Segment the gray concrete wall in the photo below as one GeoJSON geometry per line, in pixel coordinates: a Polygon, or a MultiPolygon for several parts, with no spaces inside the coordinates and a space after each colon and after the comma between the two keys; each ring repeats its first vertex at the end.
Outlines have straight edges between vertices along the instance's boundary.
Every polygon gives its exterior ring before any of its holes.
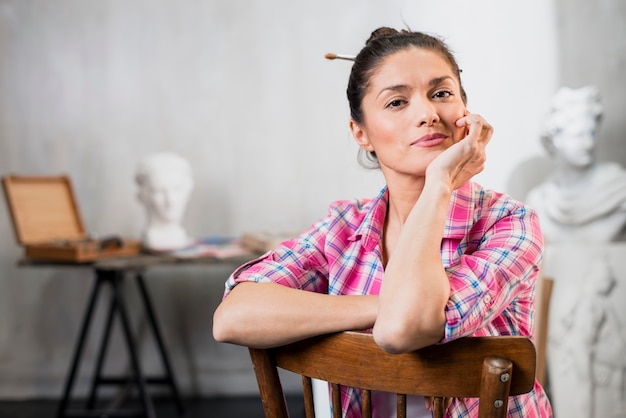
{"type": "MultiPolygon", "coordinates": [[[[0,0],[0,174],[69,174],[73,180],[83,218],[89,231],[101,235],[114,233],[137,237],[144,221],[132,179],[136,163],[146,154],[163,150],[177,152],[192,162],[196,184],[185,219],[186,229],[196,236],[239,233],[255,230],[303,228],[326,213],[327,204],[336,199],[374,195],[382,184],[379,174],[361,169],[356,162],[356,147],[349,135],[345,88],[350,64],[323,60],[325,52],[356,53],[373,28],[383,25],[410,27],[444,35],[459,56],[472,111],[485,115],[496,128],[487,168],[477,179],[487,186],[519,194],[532,182],[531,175],[520,177],[515,170],[542,155],[537,134],[544,105],[560,83],[557,63],[566,59],[557,52],[557,28],[584,14],[560,1],[556,20],[550,1],[536,0],[513,5],[496,0],[465,1],[319,1],[306,4],[284,0],[235,2],[227,1],[164,1],[0,0]]],[[[90,269],[58,268],[17,268],[16,263],[23,251],[15,241],[6,206],[0,204],[0,231],[5,238],[0,244],[0,398],[59,396],[92,280],[90,269]]],[[[216,344],[211,337],[211,315],[220,299],[225,278],[235,266],[151,269],[147,275],[181,386],[186,394],[247,393],[257,391],[245,348],[216,344]]],[[[607,107],[615,122],[603,133],[603,155],[624,159],[618,110],[607,107]]],[[[159,371],[151,340],[143,333],[140,341],[147,370],[159,371]]],[[[129,366],[118,337],[109,358],[111,369],[123,371],[129,366]]],[[[127,296],[133,304],[133,323],[142,330],[145,320],[136,309],[137,294],[130,282],[127,296]]],[[[94,363],[95,351],[90,344],[78,390],[80,394],[94,363]]],[[[603,59],[588,59],[601,51],[591,47],[581,59],[598,67],[592,74],[603,74],[603,59]]],[[[613,86],[615,104],[624,83],[616,70],[604,86],[613,86]]],[[[624,10],[605,15],[623,31],[624,10]]],[[[624,63],[623,35],[619,49],[613,50],[615,63],[624,63]]]]}
{"type": "Polygon", "coordinates": [[[605,116],[599,133],[598,158],[608,161],[617,161],[626,167],[626,121],[624,117],[626,113],[626,3],[618,0],[604,0],[596,2],[557,0],[558,10],[557,18],[559,42],[559,75],[562,86],[579,87],[589,84],[596,84],[601,92],[605,109],[605,116]]]}
{"type": "MultiPolygon", "coordinates": [[[[555,0],[554,5],[554,16],[556,43],[555,55],[556,61],[557,85],[578,88],[587,85],[596,85],[600,90],[604,107],[604,118],[598,132],[597,157],[599,161],[615,161],[626,167],[626,121],[623,116],[626,111],[626,30],[626,4],[618,0],[603,0],[595,2],[589,2],[582,0],[555,0]]],[[[505,188],[517,197],[524,198],[528,190],[547,176],[551,170],[551,162],[543,151],[529,158],[524,158],[514,169],[505,188]]],[[[530,43],[540,54],[546,42],[550,45],[550,41],[540,40],[532,43],[534,27],[530,24],[525,31],[530,43]]],[[[533,59],[534,66],[543,67],[545,63],[538,59],[533,59]]],[[[537,104],[546,109],[547,103],[543,104],[538,99],[537,104]]]]}

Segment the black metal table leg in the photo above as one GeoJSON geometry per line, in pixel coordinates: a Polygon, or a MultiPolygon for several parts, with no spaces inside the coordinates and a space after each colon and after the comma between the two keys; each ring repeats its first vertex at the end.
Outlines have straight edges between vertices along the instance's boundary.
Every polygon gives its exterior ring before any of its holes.
{"type": "Polygon", "coordinates": [[[98,386],[101,382],[103,366],[113,323],[114,316],[117,306],[115,298],[110,297],[109,309],[103,334],[99,349],[97,361],[92,379],[92,384],[89,397],[86,405],[87,409],[93,409],[95,406],[98,386]]]}
{"type": "Polygon", "coordinates": [[[172,394],[176,403],[179,415],[184,414],[184,406],[180,396],[166,348],[158,324],[155,311],[152,305],[150,297],[141,272],[136,274],[136,279],[146,310],[151,328],[153,332],[166,374],[165,378],[172,392],[172,394]]]}
{"type": "Polygon", "coordinates": [[[129,319],[125,304],[120,289],[120,282],[124,275],[123,271],[116,270],[108,272],[114,275],[112,282],[113,292],[113,296],[116,300],[116,304],[119,310],[122,327],[129,353],[131,362],[137,385],[139,389],[139,395],[147,418],[156,418],[153,403],[148,395],[145,378],[142,372],[132,333],[129,319]]]}
{"type": "Polygon", "coordinates": [[[85,311],[67,379],[57,413],[57,418],[100,417],[133,417],[156,418],[155,408],[147,389],[150,384],[166,384],[171,390],[179,415],[184,415],[184,406],[174,376],[170,361],[158,323],[155,311],[143,277],[138,269],[131,265],[107,266],[101,268],[95,265],[95,283],[85,311]],[[122,287],[124,278],[129,270],[137,273],[136,278],[150,328],[156,341],[165,372],[163,377],[146,377],[143,373],[137,346],[134,338],[127,306],[124,300],[122,287]],[[100,343],[90,389],[85,409],[69,409],[70,400],[84,349],[93,320],[94,313],[103,285],[110,285],[108,311],[100,343]],[[103,376],[103,370],[116,313],[119,313],[122,330],[122,336],[125,341],[130,360],[133,376],[127,377],[103,376]],[[141,409],[119,409],[115,406],[109,406],[104,409],[96,408],[98,387],[102,384],[111,385],[122,385],[131,383],[136,385],[141,404],[141,409]]]}
{"type": "Polygon", "coordinates": [[[101,286],[102,282],[100,278],[97,276],[93,288],[86,310],[80,330],[79,337],[75,349],[71,363],[70,371],[66,381],[62,399],[61,400],[57,412],[57,417],[61,418],[65,416],[65,412],[67,408],[71,392],[74,382],[87,335],[93,315],[94,309],[101,286]]]}

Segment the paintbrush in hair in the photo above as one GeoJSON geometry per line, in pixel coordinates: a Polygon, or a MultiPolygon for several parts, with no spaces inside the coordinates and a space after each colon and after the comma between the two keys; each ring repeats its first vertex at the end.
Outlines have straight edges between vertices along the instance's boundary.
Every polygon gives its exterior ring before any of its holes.
{"type": "Polygon", "coordinates": [[[352,61],[356,60],[354,56],[347,55],[343,55],[332,53],[328,53],[324,55],[326,59],[331,60],[339,59],[352,61]]]}

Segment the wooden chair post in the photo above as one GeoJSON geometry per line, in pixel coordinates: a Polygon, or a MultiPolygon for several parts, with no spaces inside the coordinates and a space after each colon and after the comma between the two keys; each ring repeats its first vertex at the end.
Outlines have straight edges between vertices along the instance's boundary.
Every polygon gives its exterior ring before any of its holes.
{"type": "Polygon", "coordinates": [[[280,378],[274,361],[269,351],[260,349],[256,349],[250,348],[249,350],[261,396],[264,411],[266,418],[288,418],[289,416],[280,378]]]}
{"type": "Polygon", "coordinates": [[[513,364],[509,359],[494,356],[490,356],[484,359],[481,381],[479,412],[479,418],[505,418],[507,414],[508,402],[508,397],[512,378],[513,364]]]}

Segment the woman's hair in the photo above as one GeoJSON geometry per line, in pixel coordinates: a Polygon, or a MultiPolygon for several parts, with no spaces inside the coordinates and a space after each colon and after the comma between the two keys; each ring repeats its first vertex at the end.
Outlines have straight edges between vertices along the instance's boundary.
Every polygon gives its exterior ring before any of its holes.
{"type": "MultiPolygon", "coordinates": [[[[447,60],[458,80],[462,99],[466,103],[467,99],[465,91],[461,82],[460,70],[456,60],[445,43],[439,38],[423,33],[404,30],[399,31],[386,27],[381,27],[372,32],[366,44],[356,57],[353,64],[347,88],[347,97],[349,102],[351,118],[358,123],[363,123],[364,119],[362,107],[362,102],[369,86],[371,77],[382,61],[391,54],[414,47],[437,52],[447,60]]],[[[366,153],[367,164],[360,155],[359,159],[362,165],[374,168],[378,167],[378,162],[375,153],[366,153]]]]}

